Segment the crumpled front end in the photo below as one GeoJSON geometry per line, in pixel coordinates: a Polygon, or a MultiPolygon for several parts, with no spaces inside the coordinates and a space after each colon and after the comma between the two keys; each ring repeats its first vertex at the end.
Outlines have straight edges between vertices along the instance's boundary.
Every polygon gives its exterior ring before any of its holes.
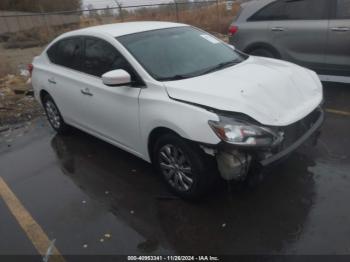
{"type": "Polygon", "coordinates": [[[225,142],[220,143],[216,150],[216,157],[218,168],[223,179],[228,180],[243,180],[247,177],[251,170],[262,169],[275,164],[285,158],[307,141],[313,141],[315,144],[320,133],[320,128],[324,120],[324,113],[321,107],[319,106],[307,116],[300,120],[290,125],[281,127],[270,127],[279,135],[281,140],[278,144],[274,144],[270,146],[254,147],[231,145],[225,142]]]}

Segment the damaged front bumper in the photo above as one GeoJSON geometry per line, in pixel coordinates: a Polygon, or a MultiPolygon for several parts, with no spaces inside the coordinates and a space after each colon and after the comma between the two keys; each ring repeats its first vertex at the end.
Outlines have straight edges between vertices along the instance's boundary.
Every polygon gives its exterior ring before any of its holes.
{"type": "Polygon", "coordinates": [[[219,171],[223,179],[228,180],[244,180],[252,168],[259,170],[266,168],[280,161],[285,158],[307,141],[314,139],[314,143],[316,143],[320,132],[320,128],[324,121],[324,112],[320,106],[316,110],[303,119],[292,125],[285,127],[281,127],[281,129],[285,135],[284,141],[277,147],[261,149],[249,149],[230,146],[226,143],[222,143],[217,147],[216,158],[219,171]]]}
{"type": "Polygon", "coordinates": [[[267,158],[260,161],[260,164],[264,167],[266,167],[276,162],[277,162],[287,156],[294,151],[308,140],[312,138],[314,138],[314,144],[316,144],[319,136],[320,134],[320,128],[322,125],[324,121],[324,113],[322,109],[319,109],[318,112],[319,115],[317,119],[303,135],[293,143],[286,148],[285,148],[277,153],[267,158]]]}

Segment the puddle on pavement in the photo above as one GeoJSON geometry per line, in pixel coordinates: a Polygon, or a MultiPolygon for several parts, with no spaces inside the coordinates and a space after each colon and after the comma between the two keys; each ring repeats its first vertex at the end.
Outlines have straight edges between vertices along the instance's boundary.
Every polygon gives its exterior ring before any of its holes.
{"type": "Polygon", "coordinates": [[[51,144],[56,154],[63,173],[67,176],[90,197],[100,202],[118,218],[123,220],[131,227],[147,239],[144,243],[140,243],[138,247],[145,252],[155,250],[159,242],[168,243],[175,252],[184,253],[199,253],[207,252],[211,254],[248,253],[281,253],[287,244],[297,241],[303,232],[305,222],[314,203],[315,195],[315,182],[310,167],[315,166],[315,162],[304,155],[298,154],[293,155],[290,160],[272,172],[270,176],[266,177],[263,183],[254,189],[238,185],[228,185],[218,189],[209,196],[198,203],[188,203],[181,200],[159,198],[169,194],[160,180],[154,173],[150,165],[116,148],[82,133],[69,137],[55,136],[52,140],[51,144]],[[105,191],[110,192],[107,199],[105,191]],[[135,211],[131,212],[130,207],[135,211]]]}

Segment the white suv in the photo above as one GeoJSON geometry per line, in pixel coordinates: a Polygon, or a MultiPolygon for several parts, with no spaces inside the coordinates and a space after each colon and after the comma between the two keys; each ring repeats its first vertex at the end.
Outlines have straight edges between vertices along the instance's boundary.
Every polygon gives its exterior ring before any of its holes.
{"type": "Polygon", "coordinates": [[[316,74],[312,71],[290,63],[272,59],[247,56],[213,36],[196,28],[183,24],[159,22],[133,22],[98,26],[66,33],[54,40],[33,62],[32,81],[36,97],[46,111],[49,122],[58,133],[65,133],[69,126],[74,126],[123,149],[153,164],[173,191],[184,198],[195,198],[207,191],[216,179],[221,177],[227,180],[243,180],[287,155],[317,132],[323,121],[323,113],[319,105],[323,99],[322,86],[316,74]]]}

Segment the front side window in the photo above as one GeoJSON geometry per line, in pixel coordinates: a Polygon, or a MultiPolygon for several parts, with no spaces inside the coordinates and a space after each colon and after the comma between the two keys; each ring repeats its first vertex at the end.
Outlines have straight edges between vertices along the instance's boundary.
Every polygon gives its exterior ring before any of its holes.
{"type": "Polygon", "coordinates": [[[90,38],[91,37],[85,39],[84,73],[85,72],[89,74],[100,77],[105,73],[114,70],[119,69],[123,69],[127,71],[132,75],[129,64],[121,54],[112,45],[105,41],[97,38],[90,38]]]}
{"type": "Polygon", "coordinates": [[[350,0],[337,0],[336,18],[339,19],[350,19],[350,0]]]}
{"type": "Polygon", "coordinates": [[[187,26],[181,27],[162,29],[122,36],[117,38],[145,69],[153,77],[157,80],[162,81],[172,80],[193,77],[223,68],[240,62],[244,60],[245,56],[239,53],[214,37],[200,30],[187,26]]]}
{"type": "Polygon", "coordinates": [[[329,8],[328,10],[329,4],[328,6],[329,1],[327,0],[287,0],[285,6],[285,15],[287,20],[315,20],[328,19],[328,18],[329,8]]]}
{"type": "Polygon", "coordinates": [[[281,0],[272,3],[268,5],[256,13],[250,18],[247,20],[252,21],[258,21],[281,20],[317,20],[328,19],[329,9],[329,0],[281,0]]]}
{"type": "Polygon", "coordinates": [[[83,40],[79,37],[75,37],[73,38],[69,38],[61,40],[54,44],[47,52],[49,58],[52,63],[70,68],[78,70],[82,69],[81,68],[81,62],[83,46],[83,40]]]}

